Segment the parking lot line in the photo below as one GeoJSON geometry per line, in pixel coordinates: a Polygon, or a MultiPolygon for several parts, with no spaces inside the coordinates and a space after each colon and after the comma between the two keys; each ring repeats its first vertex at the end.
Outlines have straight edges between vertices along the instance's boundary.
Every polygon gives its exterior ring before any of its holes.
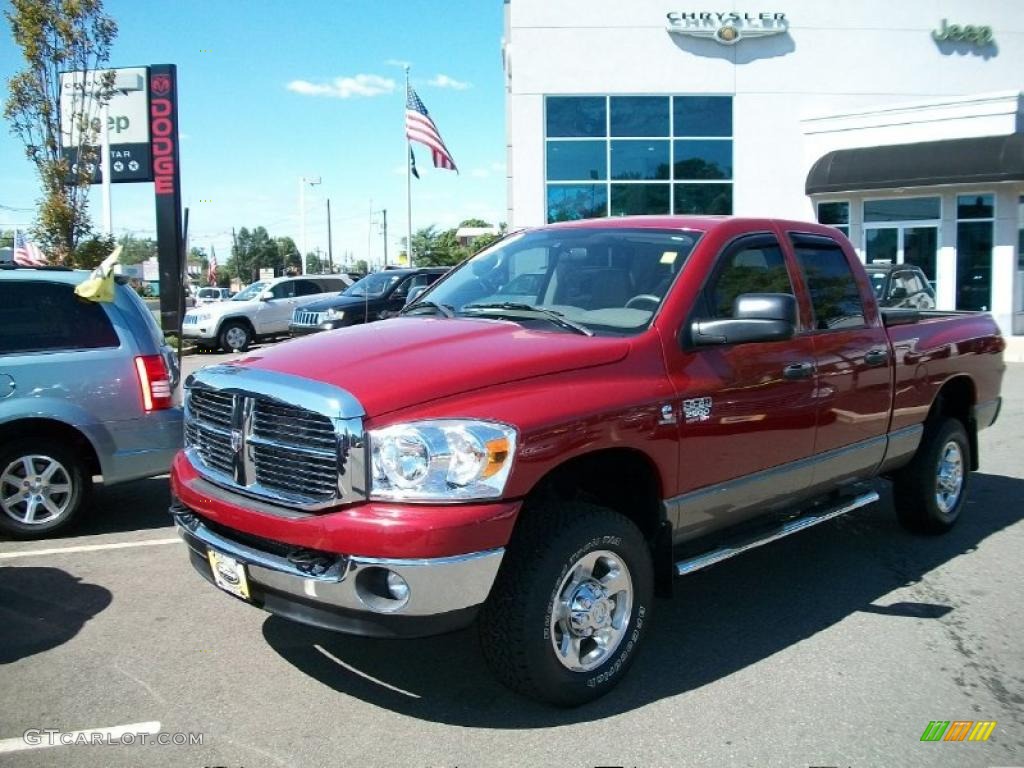
{"type": "Polygon", "coordinates": [[[0,553],[0,560],[43,555],[76,553],[163,545],[182,542],[179,537],[166,538],[133,542],[75,546],[0,553]]]}
{"type": "Polygon", "coordinates": [[[78,743],[90,743],[97,739],[102,739],[106,744],[127,734],[147,734],[154,735],[160,733],[161,725],[157,720],[123,725],[64,732],[59,732],[47,729],[29,729],[23,736],[0,740],[0,754],[26,750],[71,745],[78,743]]]}

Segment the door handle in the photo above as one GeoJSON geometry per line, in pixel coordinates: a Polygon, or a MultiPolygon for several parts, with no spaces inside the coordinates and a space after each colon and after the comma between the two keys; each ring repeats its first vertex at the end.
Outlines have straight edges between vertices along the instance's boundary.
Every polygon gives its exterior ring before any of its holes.
{"type": "Polygon", "coordinates": [[[810,362],[802,362],[800,363],[793,363],[786,366],[783,370],[783,375],[785,379],[792,380],[797,380],[809,378],[813,375],[814,369],[814,364],[810,362]]]}
{"type": "Polygon", "coordinates": [[[889,354],[887,349],[871,349],[865,355],[864,360],[867,365],[872,366],[884,365],[889,361],[889,354]]]}

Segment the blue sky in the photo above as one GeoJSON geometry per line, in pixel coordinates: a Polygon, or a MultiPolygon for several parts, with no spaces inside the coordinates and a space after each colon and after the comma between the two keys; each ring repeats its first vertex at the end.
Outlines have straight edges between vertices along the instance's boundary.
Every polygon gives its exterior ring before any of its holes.
{"type": "MultiPolygon", "coordinates": [[[[232,227],[265,225],[272,236],[299,234],[299,176],[321,176],[322,185],[306,189],[308,248],[327,248],[325,199],[331,200],[336,261],[349,250],[355,258],[381,259],[380,210],[388,210],[389,257],[397,253],[406,222],[403,61],[410,63],[412,83],[430,111],[460,169],[460,175],[433,168],[427,148],[416,148],[420,180],[413,179],[413,226],[454,226],[463,218],[478,217],[497,223],[505,218],[505,141],[503,79],[501,64],[502,6],[500,0],[396,0],[374,3],[349,0],[184,0],[159,6],[136,0],[106,0],[106,9],[120,27],[110,60],[111,67],[173,62],[178,67],[183,201],[190,209],[190,243],[215,248],[222,264],[229,254],[232,227]],[[371,200],[375,223],[370,226],[371,200]]],[[[0,226],[30,222],[38,192],[37,179],[20,142],[5,125],[0,134],[0,226]]],[[[113,185],[114,233],[154,234],[152,184],[113,185]]],[[[5,83],[23,62],[4,19],[0,41],[0,76],[5,83]]],[[[90,210],[97,228],[101,217],[99,190],[95,187],[90,210]]]]}

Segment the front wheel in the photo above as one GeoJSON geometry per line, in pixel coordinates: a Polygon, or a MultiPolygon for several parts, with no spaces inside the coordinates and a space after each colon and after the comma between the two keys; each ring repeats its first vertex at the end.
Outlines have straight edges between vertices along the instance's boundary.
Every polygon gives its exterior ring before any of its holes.
{"type": "Polygon", "coordinates": [[[576,706],[600,697],[620,681],[634,657],[648,625],[653,594],[653,569],[650,552],[641,533],[631,521],[608,509],[590,504],[572,502],[530,510],[510,545],[491,594],[482,610],[479,625],[483,654],[495,675],[508,687],[531,698],[561,706],[576,706]]]}
{"type": "Polygon", "coordinates": [[[970,476],[971,458],[970,444],[964,425],[959,420],[948,418],[927,431],[912,461],[894,477],[894,501],[900,522],[907,529],[917,533],[938,534],[950,530],[958,520],[966,499],[970,476]]]}
{"type": "Polygon", "coordinates": [[[245,352],[248,348],[252,341],[252,334],[248,326],[242,322],[234,321],[225,323],[219,334],[219,342],[221,347],[228,352],[245,352]]]}

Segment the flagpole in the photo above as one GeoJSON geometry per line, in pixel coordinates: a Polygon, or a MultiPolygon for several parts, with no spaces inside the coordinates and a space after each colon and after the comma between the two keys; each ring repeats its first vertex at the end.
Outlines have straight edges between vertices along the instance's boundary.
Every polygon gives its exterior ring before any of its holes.
{"type": "MultiPolygon", "coordinates": [[[[414,266],[412,251],[412,232],[411,191],[412,187],[411,182],[411,174],[412,154],[411,141],[408,137],[408,131],[406,131],[407,137],[407,145],[405,155],[405,161],[407,169],[407,252],[408,267],[414,266]]],[[[409,92],[409,65],[404,66],[405,75],[406,95],[408,106],[409,92]]]]}

